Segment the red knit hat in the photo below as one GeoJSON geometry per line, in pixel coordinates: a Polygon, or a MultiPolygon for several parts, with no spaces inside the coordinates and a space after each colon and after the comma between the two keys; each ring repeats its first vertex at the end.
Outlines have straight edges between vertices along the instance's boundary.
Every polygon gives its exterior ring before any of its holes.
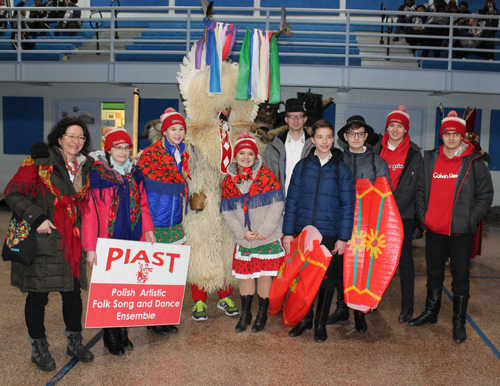
{"type": "Polygon", "coordinates": [[[171,126],[176,124],[180,124],[183,125],[185,130],[187,130],[185,121],[181,114],[179,113],[174,109],[170,107],[166,109],[164,113],[160,118],[162,122],[161,130],[161,134],[171,126]]]}
{"type": "Polygon", "coordinates": [[[454,131],[458,132],[464,139],[466,131],[466,123],[464,119],[458,117],[457,112],[453,110],[449,112],[447,117],[442,120],[440,132],[440,138],[442,138],[444,133],[454,131]]]}
{"type": "Polygon", "coordinates": [[[106,130],[104,135],[105,139],[105,143],[104,150],[107,153],[111,148],[121,144],[129,144],[131,148],[133,145],[130,137],[126,130],[122,128],[110,128],[106,130]]]}
{"type": "Polygon", "coordinates": [[[250,136],[248,132],[244,131],[241,131],[239,137],[234,146],[234,156],[241,150],[247,148],[252,149],[254,153],[257,157],[258,153],[258,150],[255,139],[250,136]]]}
{"type": "Polygon", "coordinates": [[[385,129],[387,130],[388,126],[392,123],[398,123],[404,126],[404,127],[407,132],[409,131],[409,127],[410,117],[408,113],[406,113],[406,109],[404,105],[400,105],[397,110],[392,111],[387,117],[385,129]]]}

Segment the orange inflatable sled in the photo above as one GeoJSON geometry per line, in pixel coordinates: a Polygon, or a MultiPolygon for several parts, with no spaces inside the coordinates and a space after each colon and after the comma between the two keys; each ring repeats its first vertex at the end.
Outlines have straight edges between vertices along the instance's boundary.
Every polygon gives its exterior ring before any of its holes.
{"type": "Polygon", "coordinates": [[[313,241],[318,239],[321,243],[322,237],[319,231],[314,226],[306,226],[303,230],[293,241],[290,248],[290,253],[283,257],[281,263],[278,274],[274,279],[270,290],[269,301],[269,315],[274,316],[278,315],[282,308],[284,297],[292,282],[296,277],[298,273],[303,266],[313,249],[314,248],[313,241]]]}
{"type": "Polygon", "coordinates": [[[404,234],[401,218],[388,180],[384,177],[378,177],[373,186],[368,179],[357,179],[356,184],[356,202],[353,232],[344,255],[344,271],[343,275],[344,285],[345,301],[350,308],[366,312],[377,307],[396,270],[400,256],[404,234]]]}
{"type": "Polygon", "coordinates": [[[305,316],[309,310],[315,298],[331,260],[332,256],[330,252],[324,245],[320,245],[320,240],[313,240],[314,246],[313,250],[290,285],[283,302],[282,323],[287,327],[292,327],[298,324],[305,316]]]}

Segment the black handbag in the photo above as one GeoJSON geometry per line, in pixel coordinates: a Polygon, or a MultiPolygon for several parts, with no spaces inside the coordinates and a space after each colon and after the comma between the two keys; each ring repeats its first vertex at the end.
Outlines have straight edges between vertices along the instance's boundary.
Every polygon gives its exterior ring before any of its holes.
{"type": "Polygon", "coordinates": [[[15,213],[13,213],[2,250],[2,257],[4,261],[10,261],[20,263],[29,266],[33,263],[36,253],[36,230],[32,229],[29,223],[23,220],[15,213]]]}

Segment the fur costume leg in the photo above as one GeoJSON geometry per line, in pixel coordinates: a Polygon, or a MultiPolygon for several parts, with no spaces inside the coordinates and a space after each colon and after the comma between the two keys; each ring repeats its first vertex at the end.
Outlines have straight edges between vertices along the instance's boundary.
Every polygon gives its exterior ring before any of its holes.
{"type": "MultiPolygon", "coordinates": [[[[233,145],[242,130],[249,130],[256,115],[258,107],[253,101],[236,101],[235,97],[238,77],[238,64],[226,62],[222,62],[222,94],[207,95],[206,91],[209,78],[209,67],[195,68],[194,59],[195,46],[185,58],[178,75],[179,87],[184,103],[188,128],[185,139],[187,151],[190,156],[189,167],[192,180],[188,181],[190,195],[203,192],[206,196],[203,211],[189,210],[183,222],[187,240],[186,245],[192,246],[187,282],[209,293],[217,291],[221,298],[221,292],[237,283],[232,274],[232,264],[234,248],[234,237],[220,214],[220,200],[222,180],[226,176],[220,171],[221,163],[221,127],[217,112],[229,108],[230,112],[228,118],[230,140],[233,145]]],[[[258,140],[261,151],[265,144],[258,140]]]]}

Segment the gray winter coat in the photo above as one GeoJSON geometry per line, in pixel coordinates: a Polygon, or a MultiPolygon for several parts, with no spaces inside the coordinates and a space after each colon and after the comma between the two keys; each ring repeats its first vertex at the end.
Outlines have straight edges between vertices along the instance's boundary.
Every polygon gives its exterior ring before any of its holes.
{"type": "Polygon", "coordinates": [[[347,164],[353,173],[355,180],[364,178],[368,178],[373,185],[376,178],[379,177],[387,177],[390,184],[389,170],[386,162],[379,156],[374,153],[372,148],[369,144],[365,144],[367,150],[363,153],[352,153],[347,145],[343,153],[343,160],[345,164],[347,164]]]}
{"type": "MultiPolygon", "coordinates": [[[[414,143],[410,141],[410,148],[408,151],[403,170],[398,184],[396,188],[393,192],[394,197],[402,219],[415,219],[415,206],[414,202],[419,176],[422,171],[423,158],[420,152],[420,148],[414,143]]],[[[381,142],[380,140],[379,143],[373,147],[375,154],[380,154],[382,149],[381,142]]]]}
{"type": "MultiPolygon", "coordinates": [[[[285,143],[288,132],[288,126],[283,126],[275,130],[277,133],[273,138],[271,142],[266,146],[263,157],[263,163],[276,175],[279,180],[281,188],[285,194],[285,174],[286,168],[285,143]]],[[[308,155],[312,145],[311,138],[306,129],[304,130],[305,136],[305,143],[302,151],[301,158],[302,159],[308,155]]]]}
{"type": "MultiPolygon", "coordinates": [[[[450,235],[472,234],[476,233],[478,224],[486,215],[492,203],[493,199],[494,191],[490,173],[482,158],[481,152],[474,150],[472,154],[464,157],[460,168],[455,188],[450,235]]],[[[420,175],[415,200],[417,221],[424,225],[424,223],[429,201],[433,171],[439,152],[439,148],[424,152],[424,164],[423,171],[420,175]]]]}
{"type": "MultiPolygon", "coordinates": [[[[61,249],[61,234],[56,230],[52,230],[51,234],[43,233],[36,233],[36,256],[34,262],[28,267],[20,263],[11,263],[11,284],[24,292],[49,292],[74,291],[74,277],[61,249]]],[[[32,226],[32,232],[47,219],[53,223],[54,205],[55,196],[44,187],[42,182],[38,179],[38,183],[44,191],[37,194],[34,202],[29,198],[19,192],[14,183],[9,194],[5,195],[5,200],[9,207],[32,226]]],[[[62,194],[73,196],[75,192],[67,171],[59,148],[55,146],[49,150],[50,154],[48,158],[34,158],[34,165],[55,165],[51,177],[51,182],[59,189],[62,194]]],[[[82,249],[80,272],[80,284],[83,289],[87,288],[85,257],[82,249]]],[[[92,167],[93,159],[88,156],[82,165],[82,180],[85,184],[86,177],[92,167]]],[[[80,219],[78,218],[77,225],[81,231],[80,219]]]]}

